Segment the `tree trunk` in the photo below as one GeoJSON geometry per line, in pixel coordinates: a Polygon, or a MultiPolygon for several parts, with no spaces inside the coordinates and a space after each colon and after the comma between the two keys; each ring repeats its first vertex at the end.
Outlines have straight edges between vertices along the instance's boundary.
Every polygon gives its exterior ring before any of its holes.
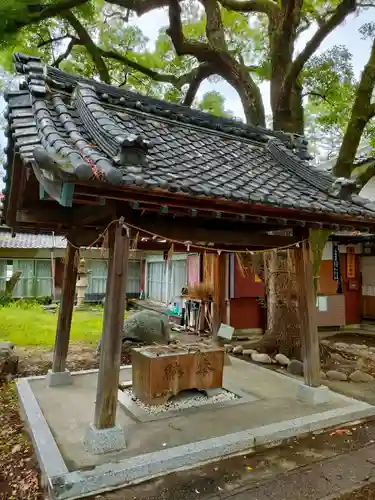
{"type": "Polygon", "coordinates": [[[375,114],[375,105],[371,103],[373,92],[375,85],[375,40],[374,40],[370,57],[363,71],[349,121],[340,150],[337,162],[334,168],[334,174],[338,177],[342,177],[349,178],[352,170],[355,157],[364,129],[368,122],[375,114]]]}
{"type": "Polygon", "coordinates": [[[267,302],[267,329],[263,337],[262,346],[267,353],[272,354],[276,352],[280,352],[292,358],[301,359],[301,341],[298,314],[298,306],[296,288],[296,281],[294,255],[293,250],[287,250],[276,252],[266,252],[264,258],[265,262],[266,276],[267,302]]]}

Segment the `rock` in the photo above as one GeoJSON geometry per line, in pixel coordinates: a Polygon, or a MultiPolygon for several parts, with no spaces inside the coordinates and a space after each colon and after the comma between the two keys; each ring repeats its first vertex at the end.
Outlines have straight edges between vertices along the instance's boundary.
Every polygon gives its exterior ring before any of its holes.
{"type": "Polygon", "coordinates": [[[253,353],[257,353],[257,351],[255,349],[246,348],[248,349],[244,349],[242,353],[245,357],[245,355],[251,356],[253,353]]]}
{"type": "Polygon", "coordinates": [[[327,376],[325,372],[323,371],[321,371],[320,374],[320,378],[323,380],[327,379],[327,376]]]}
{"type": "Polygon", "coordinates": [[[335,370],[330,370],[326,372],[326,374],[328,379],[334,381],[347,381],[347,376],[345,373],[335,370]]]}
{"type": "Polygon", "coordinates": [[[294,375],[298,375],[303,376],[304,372],[304,366],[302,362],[298,360],[294,359],[292,359],[289,363],[287,369],[288,373],[290,373],[294,375]]]}
{"type": "Polygon", "coordinates": [[[16,375],[18,368],[18,362],[19,358],[14,352],[14,344],[10,342],[0,342],[0,379],[8,379],[10,375],[16,375]]]}
{"type": "Polygon", "coordinates": [[[370,347],[369,350],[371,353],[375,353],[375,347],[370,347]]]}
{"type": "MultiPolygon", "coordinates": [[[[124,321],[122,333],[122,338],[123,342],[128,340],[148,345],[154,344],[155,343],[163,345],[167,344],[171,341],[170,332],[170,328],[167,316],[155,311],[143,310],[135,313],[130,316],[124,321]]],[[[100,342],[97,348],[98,352],[100,349],[100,342]]]]}
{"type": "Polygon", "coordinates": [[[234,347],[232,352],[234,353],[232,354],[242,354],[244,350],[242,345],[239,345],[234,347]]]}
{"type": "Polygon", "coordinates": [[[275,359],[280,365],[285,366],[289,365],[290,361],[288,357],[281,353],[278,353],[275,357],[275,359]]]}
{"type": "Polygon", "coordinates": [[[361,383],[365,383],[370,382],[375,380],[374,377],[367,373],[363,372],[359,370],[357,370],[350,374],[349,378],[352,382],[361,383]]]}
{"type": "Polygon", "coordinates": [[[233,346],[230,344],[224,344],[224,348],[226,353],[229,353],[233,351],[233,346]]]}
{"type": "Polygon", "coordinates": [[[266,364],[272,364],[272,360],[269,355],[263,353],[259,353],[255,352],[251,354],[251,359],[255,362],[266,364]]]}
{"type": "Polygon", "coordinates": [[[341,343],[339,342],[334,344],[334,348],[338,349],[341,350],[339,349],[344,349],[344,350],[348,348],[350,346],[346,343],[341,343]]]}
{"type": "Polygon", "coordinates": [[[4,341],[0,342],[0,353],[4,350],[13,350],[15,346],[12,342],[8,341],[4,341]]]}
{"type": "Polygon", "coordinates": [[[333,353],[330,354],[330,356],[332,360],[340,362],[345,361],[344,357],[341,354],[333,352],[333,353]]]}

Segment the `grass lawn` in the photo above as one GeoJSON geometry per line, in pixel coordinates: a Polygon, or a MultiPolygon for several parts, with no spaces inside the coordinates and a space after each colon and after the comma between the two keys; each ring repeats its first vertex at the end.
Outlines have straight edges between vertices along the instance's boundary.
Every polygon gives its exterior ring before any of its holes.
{"type": "MultiPolygon", "coordinates": [[[[18,346],[44,346],[48,347],[54,345],[58,313],[54,314],[44,311],[41,306],[37,305],[24,306],[16,303],[0,308],[0,341],[11,341],[18,346]]],[[[70,339],[73,343],[82,342],[88,344],[96,344],[100,338],[102,329],[102,312],[74,311],[70,339]]]]}

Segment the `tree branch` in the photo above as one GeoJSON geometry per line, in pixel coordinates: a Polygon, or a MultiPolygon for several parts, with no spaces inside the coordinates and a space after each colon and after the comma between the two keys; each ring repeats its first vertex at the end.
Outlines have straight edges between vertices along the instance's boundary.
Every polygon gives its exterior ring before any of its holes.
{"type": "Polygon", "coordinates": [[[240,12],[257,12],[266,14],[270,15],[279,9],[278,4],[272,0],[248,0],[244,1],[238,0],[219,0],[220,4],[226,9],[235,11],[240,12]]]}
{"type": "Polygon", "coordinates": [[[217,0],[201,0],[201,2],[204,7],[206,14],[206,34],[209,44],[216,50],[220,50],[224,51],[227,50],[227,46],[225,38],[223,23],[219,5],[217,0]]]}
{"type": "Polygon", "coordinates": [[[332,15],[323,23],[312,37],[306,44],[304,48],[296,58],[292,64],[285,78],[283,86],[282,93],[288,99],[294,83],[308,60],[316,51],[328,35],[338,26],[343,22],[348,15],[356,10],[356,0],[343,0],[337,7],[332,15]]]}
{"type": "Polygon", "coordinates": [[[186,94],[182,105],[188,106],[192,105],[196,95],[202,82],[207,78],[213,74],[214,72],[213,68],[209,65],[203,64],[197,68],[186,94]]]}
{"type": "Polygon", "coordinates": [[[215,48],[206,43],[194,40],[190,40],[186,39],[183,33],[183,29],[181,17],[181,8],[179,0],[169,0],[169,25],[167,32],[171,39],[178,56],[187,55],[193,55],[201,62],[207,62],[211,60],[217,59],[217,52],[215,48]]]}
{"type": "Polygon", "coordinates": [[[203,72],[207,73],[207,77],[214,73],[213,69],[208,70],[208,66],[204,64],[196,68],[185,74],[178,76],[171,74],[166,74],[160,73],[137,62],[121,54],[114,51],[105,50],[98,47],[95,49],[100,53],[101,57],[115,60],[147,76],[157,82],[171,83],[171,84],[180,89],[185,85],[190,83],[194,79],[198,73],[203,72]]]}
{"type": "Polygon", "coordinates": [[[265,126],[265,113],[261,95],[259,89],[251,77],[246,67],[237,61],[223,45],[220,36],[221,19],[216,18],[220,13],[216,10],[217,4],[216,0],[202,0],[207,16],[207,23],[206,30],[209,43],[193,40],[186,39],[184,35],[181,17],[181,7],[178,0],[169,0],[169,27],[167,32],[170,36],[176,52],[180,56],[187,55],[191,55],[197,58],[199,62],[210,65],[214,69],[215,73],[225,79],[239,94],[247,121],[256,125],[265,126]],[[214,10],[214,19],[208,20],[208,14],[214,10]]]}
{"type": "Polygon", "coordinates": [[[168,0],[105,0],[107,3],[116,5],[135,12],[139,16],[141,16],[155,9],[156,9],[168,6],[168,0]]]}
{"type": "Polygon", "coordinates": [[[375,103],[374,103],[370,104],[370,105],[368,109],[368,121],[370,121],[374,116],[375,118],[375,103]]]}
{"type": "Polygon", "coordinates": [[[4,32],[6,34],[12,34],[31,24],[38,23],[47,19],[57,16],[78,6],[88,3],[88,0],[62,0],[59,2],[48,5],[40,4],[31,4],[25,7],[27,12],[24,20],[18,21],[10,20],[6,25],[4,32]]]}
{"type": "Polygon", "coordinates": [[[63,16],[70,24],[76,32],[79,38],[81,43],[85,46],[93,61],[96,67],[99,74],[101,80],[106,83],[110,84],[111,80],[108,69],[97,47],[86,29],[78,19],[73,13],[69,11],[63,14],[63,16]]]}
{"type": "Polygon", "coordinates": [[[50,38],[47,40],[43,40],[36,46],[39,48],[41,48],[47,45],[64,40],[65,39],[70,39],[75,38],[68,34],[66,34],[55,38],[50,38]]]}
{"type": "Polygon", "coordinates": [[[79,45],[81,44],[78,38],[72,37],[65,51],[56,59],[52,65],[54,67],[58,68],[61,63],[62,62],[69,56],[72,50],[75,45],[79,45]]]}

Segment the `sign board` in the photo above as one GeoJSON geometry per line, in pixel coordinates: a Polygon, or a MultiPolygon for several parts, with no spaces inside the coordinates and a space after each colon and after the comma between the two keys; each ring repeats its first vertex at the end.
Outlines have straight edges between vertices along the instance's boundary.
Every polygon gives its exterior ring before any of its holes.
{"type": "Polygon", "coordinates": [[[234,329],[232,326],[228,325],[222,323],[218,331],[218,337],[228,340],[232,340],[234,329]]]}
{"type": "Polygon", "coordinates": [[[346,250],[346,270],[347,278],[350,279],[354,279],[356,275],[356,265],[355,248],[353,247],[347,247],[346,250]]]}

